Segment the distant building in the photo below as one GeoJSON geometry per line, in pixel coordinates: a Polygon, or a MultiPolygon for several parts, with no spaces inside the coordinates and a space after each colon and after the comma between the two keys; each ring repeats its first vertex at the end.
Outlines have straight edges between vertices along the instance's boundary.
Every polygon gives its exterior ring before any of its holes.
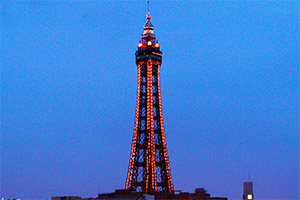
{"type": "Polygon", "coordinates": [[[119,190],[115,190],[115,192],[111,193],[99,194],[97,198],[94,199],[96,200],[155,200],[155,196],[153,195],[146,194],[141,192],[137,192],[133,189],[121,189],[119,190]]]}
{"type": "Polygon", "coordinates": [[[94,200],[94,198],[82,198],[78,196],[63,196],[59,197],[53,197],[50,199],[55,200],[94,200]]]}
{"type": "Polygon", "coordinates": [[[244,187],[243,196],[243,200],[254,200],[253,187],[253,182],[249,181],[248,182],[244,182],[244,187]]]}
{"type": "Polygon", "coordinates": [[[210,194],[208,193],[207,192],[204,188],[196,188],[195,191],[195,193],[190,193],[189,196],[189,200],[227,200],[227,198],[221,197],[210,197],[210,194]]]}

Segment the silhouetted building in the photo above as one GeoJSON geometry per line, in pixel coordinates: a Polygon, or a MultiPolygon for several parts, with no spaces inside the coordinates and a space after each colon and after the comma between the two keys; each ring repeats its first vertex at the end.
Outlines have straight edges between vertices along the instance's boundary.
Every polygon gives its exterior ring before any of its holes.
{"type": "Polygon", "coordinates": [[[96,200],[155,200],[155,196],[153,195],[146,194],[141,192],[137,192],[133,189],[121,189],[119,190],[115,190],[115,192],[111,193],[99,194],[97,198],[94,199],[96,200]]]}
{"type": "Polygon", "coordinates": [[[94,200],[94,198],[82,198],[78,196],[60,196],[62,197],[56,196],[58,197],[53,197],[50,199],[55,200],[94,200]]]}
{"type": "Polygon", "coordinates": [[[204,188],[196,188],[195,191],[195,193],[190,193],[189,196],[189,200],[227,200],[227,198],[219,197],[210,197],[210,194],[208,193],[207,192],[204,188]]]}
{"type": "Polygon", "coordinates": [[[244,182],[244,187],[243,196],[243,200],[254,200],[253,187],[253,182],[247,181],[249,182],[244,182]]]}
{"type": "Polygon", "coordinates": [[[206,192],[207,191],[203,188],[197,188],[196,190],[195,188],[195,193],[181,192],[174,194],[176,193],[157,192],[150,195],[143,192],[138,192],[133,189],[116,190],[114,193],[100,194],[98,196],[95,200],[147,200],[227,200],[227,198],[219,197],[210,197],[210,194],[206,192]]]}

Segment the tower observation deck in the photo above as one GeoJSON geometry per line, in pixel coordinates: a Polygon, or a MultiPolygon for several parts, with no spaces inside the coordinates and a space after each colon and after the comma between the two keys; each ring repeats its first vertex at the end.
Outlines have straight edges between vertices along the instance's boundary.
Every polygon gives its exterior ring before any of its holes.
{"type": "Polygon", "coordinates": [[[160,50],[160,46],[153,32],[153,26],[150,21],[151,17],[150,13],[146,14],[147,20],[144,26],[144,32],[142,36],[136,52],[136,61],[138,72],[137,101],[135,119],[134,131],[132,143],[130,159],[125,188],[128,189],[133,189],[139,192],[153,193],[158,192],[174,192],[166,143],[163,120],[162,110],[160,82],[160,69],[162,61],[162,53],[160,50]]]}

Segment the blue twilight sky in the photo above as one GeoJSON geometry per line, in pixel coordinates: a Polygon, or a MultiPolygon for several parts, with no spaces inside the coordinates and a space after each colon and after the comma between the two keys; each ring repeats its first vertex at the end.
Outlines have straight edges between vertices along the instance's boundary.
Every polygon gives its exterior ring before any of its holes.
{"type": "MultiPolygon", "coordinates": [[[[232,200],[242,199],[243,182],[248,180],[248,172],[254,184],[254,192],[257,200],[275,199],[288,200],[299,198],[299,7],[299,1],[151,1],[152,22],[163,52],[163,62],[161,74],[162,96],[166,135],[172,173],[175,189],[191,192],[197,187],[204,187],[213,196],[224,196],[232,200]]],[[[134,54],[146,19],[147,5],[145,1],[1,1],[1,195],[6,198],[45,199],[59,195],[77,195],[85,197],[96,197],[98,192],[111,192],[118,188],[124,188],[129,159],[133,131],[136,99],[137,73],[134,54]]]]}

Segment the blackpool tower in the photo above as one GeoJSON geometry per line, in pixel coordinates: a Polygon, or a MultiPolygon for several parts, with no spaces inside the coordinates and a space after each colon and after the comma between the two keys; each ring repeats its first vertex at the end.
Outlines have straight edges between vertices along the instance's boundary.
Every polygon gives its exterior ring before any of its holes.
{"type": "Polygon", "coordinates": [[[151,17],[150,13],[146,14],[147,20],[144,26],[144,32],[142,36],[136,52],[136,61],[138,72],[137,101],[135,119],[134,131],[132,143],[130,159],[125,188],[128,189],[133,189],[139,192],[153,193],[158,192],[174,192],[166,143],[163,120],[162,110],[160,82],[160,69],[162,61],[162,52],[160,51],[160,47],[153,32],[153,26],[150,21],[151,17]]]}

